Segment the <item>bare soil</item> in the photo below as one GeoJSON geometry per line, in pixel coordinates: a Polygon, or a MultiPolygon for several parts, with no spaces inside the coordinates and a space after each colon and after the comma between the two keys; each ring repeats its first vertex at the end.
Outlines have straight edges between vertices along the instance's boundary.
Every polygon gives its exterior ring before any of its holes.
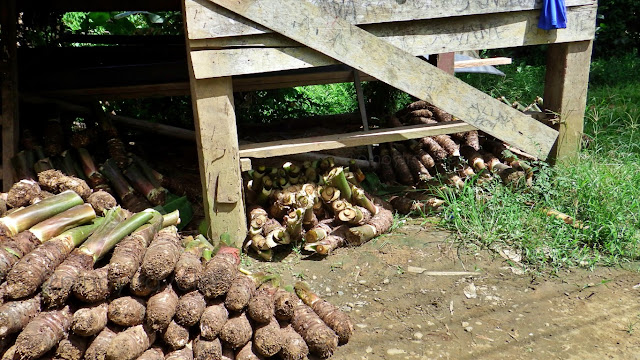
{"type": "MultiPolygon", "coordinates": [[[[350,314],[355,325],[355,334],[349,343],[340,347],[331,359],[640,359],[640,276],[637,271],[619,268],[571,269],[552,277],[526,272],[491,252],[458,247],[452,240],[452,234],[437,229],[432,225],[413,222],[358,248],[340,249],[325,259],[306,258],[296,253],[289,254],[280,262],[266,263],[251,259],[245,267],[279,273],[288,284],[303,279],[320,295],[350,314]],[[432,271],[474,271],[472,276],[436,276],[411,272],[414,266],[432,271]]],[[[628,267],[637,269],[637,263],[628,267]]]]}

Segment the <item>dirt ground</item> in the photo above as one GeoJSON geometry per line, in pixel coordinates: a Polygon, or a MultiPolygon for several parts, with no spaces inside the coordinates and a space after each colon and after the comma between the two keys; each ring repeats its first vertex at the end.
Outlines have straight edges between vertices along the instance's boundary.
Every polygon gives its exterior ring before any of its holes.
{"type": "Polygon", "coordinates": [[[303,279],[318,293],[350,314],[355,325],[355,334],[349,343],[340,347],[331,359],[629,359],[640,359],[640,276],[639,272],[623,269],[599,268],[594,271],[575,269],[564,271],[556,277],[542,277],[523,272],[500,257],[483,250],[460,249],[451,242],[452,235],[431,225],[412,222],[359,248],[341,249],[325,259],[308,259],[292,252],[281,262],[266,264],[253,259],[244,262],[245,267],[279,273],[289,283],[303,279]],[[417,274],[415,267],[436,271],[466,271],[474,274],[466,276],[417,274]]]}

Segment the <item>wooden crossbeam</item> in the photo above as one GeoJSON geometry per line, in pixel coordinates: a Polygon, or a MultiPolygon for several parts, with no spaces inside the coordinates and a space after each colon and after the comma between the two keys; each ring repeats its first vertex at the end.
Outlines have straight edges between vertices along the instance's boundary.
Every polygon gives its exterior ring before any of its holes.
{"type": "Polygon", "coordinates": [[[359,146],[381,143],[407,140],[431,136],[476,130],[474,126],[465,123],[461,121],[455,121],[446,123],[425,125],[416,125],[393,129],[380,129],[361,132],[356,132],[298,139],[283,140],[270,142],[244,145],[240,145],[240,157],[264,158],[340,148],[359,146]]]}
{"type": "MultiPolygon", "coordinates": [[[[441,19],[445,21],[454,21],[458,18],[464,18],[474,15],[488,14],[492,16],[498,16],[503,13],[516,14],[523,11],[534,10],[539,14],[542,4],[541,0],[493,1],[480,1],[424,0],[382,1],[360,0],[304,0],[315,4],[327,17],[343,19],[351,24],[360,25],[392,23],[409,24],[417,20],[434,19],[441,19]]],[[[206,0],[185,0],[187,4],[184,16],[188,19],[187,34],[189,39],[230,38],[271,33],[272,30],[255,22],[249,21],[206,0]]],[[[566,0],[565,3],[568,8],[585,5],[595,5],[597,0],[566,0]]],[[[271,1],[271,6],[278,6],[278,2],[271,1]]],[[[535,28],[537,21],[531,24],[535,28]]]]}
{"type": "Polygon", "coordinates": [[[269,28],[313,49],[421,99],[425,100],[478,128],[506,142],[543,159],[547,157],[558,135],[557,131],[542,124],[455,78],[439,70],[431,65],[359,28],[342,19],[332,17],[320,8],[306,1],[282,0],[276,3],[269,0],[209,0],[241,16],[269,28]]]}

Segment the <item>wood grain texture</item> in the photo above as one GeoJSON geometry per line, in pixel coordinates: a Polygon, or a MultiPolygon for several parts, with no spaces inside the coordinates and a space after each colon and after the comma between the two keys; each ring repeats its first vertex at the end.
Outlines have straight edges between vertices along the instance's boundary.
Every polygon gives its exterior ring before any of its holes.
{"type": "MultiPolygon", "coordinates": [[[[596,7],[589,5],[569,8],[568,17],[568,28],[549,32],[538,29],[536,25],[539,10],[523,12],[407,22],[403,23],[364,25],[363,29],[399,48],[414,55],[432,54],[456,51],[512,47],[539,44],[580,41],[594,39],[596,7]]],[[[227,76],[305,68],[337,64],[337,60],[305,47],[298,43],[281,35],[273,34],[189,41],[199,49],[205,47],[220,48],[220,50],[202,50],[193,52],[193,57],[196,61],[195,74],[198,79],[219,76],[227,76]]]]}
{"type": "Polygon", "coordinates": [[[457,79],[437,69],[431,65],[359,28],[343,20],[331,17],[321,9],[305,1],[281,0],[276,4],[266,0],[212,0],[217,4],[265,26],[343,63],[389,84],[416,97],[427,101],[472,125],[506,142],[543,159],[546,158],[557,136],[557,132],[457,79]]]}
{"type": "Polygon", "coordinates": [[[593,41],[587,41],[574,43],[560,44],[554,44],[549,47],[547,58],[547,69],[545,83],[544,104],[546,109],[559,114],[560,122],[558,126],[559,132],[559,137],[552,153],[553,160],[561,162],[570,161],[577,159],[581,144],[584,127],[584,116],[586,108],[588,83],[593,41]]]}
{"type": "MultiPolygon", "coordinates": [[[[495,1],[459,0],[409,0],[405,1],[389,0],[305,0],[318,7],[329,17],[343,19],[352,24],[360,25],[390,22],[401,22],[428,19],[460,17],[483,14],[493,14],[533,10],[539,13],[542,1],[538,0],[499,0],[495,1]]],[[[247,20],[205,0],[186,0],[187,35],[191,39],[200,39],[262,34],[272,32],[267,28],[247,20]]],[[[596,4],[596,0],[567,0],[565,4],[569,7],[583,5],[596,4]]]]}
{"type": "Polygon", "coordinates": [[[14,178],[14,173],[11,161],[17,150],[19,130],[18,95],[17,56],[17,13],[15,0],[8,0],[3,6],[4,8],[0,16],[0,22],[2,29],[2,35],[0,61],[4,65],[0,80],[2,104],[1,112],[2,142],[2,169],[3,191],[8,191],[13,184],[14,178]]]}
{"type": "Polygon", "coordinates": [[[486,58],[466,60],[456,61],[454,64],[454,68],[457,69],[468,68],[472,67],[489,66],[506,65],[512,63],[512,59],[507,57],[498,57],[494,58],[486,58]]]}
{"type": "Polygon", "coordinates": [[[409,126],[393,129],[383,129],[315,137],[270,142],[244,145],[240,146],[240,157],[262,158],[303,153],[308,152],[358,146],[397,141],[402,141],[430,136],[477,130],[474,126],[459,121],[441,124],[419,125],[409,126]]]}
{"type": "Polygon", "coordinates": [[[229,233],[237,245],[241,246],[246,234],[246,221],[244,213],[244,203],[242,193],[242,183],[240,175],[240,158],[238,154],[238,144],[234,110],[231,78],[217,78],[219,79],[191,80],[192,97],[200,170],[204,194],[203,198],[207,216],[210,226],[210,236],[215,239],[225,232],[229,233]]]}

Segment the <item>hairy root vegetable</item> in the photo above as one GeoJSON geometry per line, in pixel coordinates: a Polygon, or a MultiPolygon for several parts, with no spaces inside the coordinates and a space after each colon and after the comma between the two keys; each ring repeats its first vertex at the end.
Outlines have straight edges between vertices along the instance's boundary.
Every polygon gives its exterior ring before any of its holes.
{"type": "Polygon", "coordinates": [[[401,153],[394,147],[390,145],[390,152],[392,160],[393,167],[397,178],[400,183],[406,185],[413,185],[417,180],[417,176],[415,179],[414,177],[401,153]]]}
{"type": "Polygon", "coordinates": [[[134,212],[141,211],[150,206],[147,200],[139,195],[135,191],[123,176],[116,163],[111,159],[107,159],[99,170],[110,182],[124,207],[134,212]]]}
{"type": "Polygon", "coordinates": [[[73,192],[66,192],[16,211],[0,218],[0,282],[4,278],[14,265],[24,256],[32,251],[35,247],[68,229],[90,221],[96,216],[93,210],[88,211],[87,207],[82,205],[82,199],[73,192]],[[13,236],[10,240],[7,236],[13,236]]]}
{"type": "Polygon", "coordinates": [[[293,311],[295,304],[296,300],[294,295],[286,290],[279,288],[274,296],[274,310],[275,316],[278,320],[283,321],[289,321],[293,315],[293,311]]]}
{"type": "Polygon", "coordinates": [[[97,214],[103,215],[106,210],[114,208],[118,205],[116,199],[109,193],[103,190],[99,190],[94,192],[88,197],[87,202],[93,207],[97,214]]]}
{"type": "Polygon", "coordinates": [[[39,295],[35,296],[35,297],[23,300],[8,302],[0,306],[0,338],[3,338],[10,334],[15,333],[21,330],[39,313],[41,308],[40,303],[41,299],[39,295]]]}
{"type": "Polygon", "coordinates": [[[38,315],[29,322],[18,336],[15,343],[17,348],[17,352],[22,359],[36,359],[42,356],[54,347],[67,333],[71,325],[72,319],[72,315],[68,306],[63,309],[43,312],[38,315]]]}
{"type": "Polygon", "coordinates": [[[107,350],[112,340],[116,337],[117,333],[108,327],[105,327],[91,342],[88,347],[85,353],[84,358],[86,360],[105,360],[106,358],[107,350]]]}
{"type": "Polygon", "coordinates": [[[192,326],[198,323],[206,307],[206,303],[203,294],[196,290],[183,295],[179,298],[174,319],[179,324],[188,327],[192,326]]]}
{"type": "Polygon", "coordinates": [[[258,354],[252,341],[250,341],[246,344],[236,353],[235,358],[237,360],[264,360],[264,358],[258,354]]]}
{"type": "Polygon", "coordinates": [[[129,284],[129,289],[132,294],[136,296],[143,297],[147,297],[155,291],[160,287],[161,283],[160,281],[150,279],[143,275],[140,269],[138,269],[131,280],[129,284]]]}
{"type": "Polygon", "coordinates": [[[217,337],[213,340],[207,340],[198,335],[193,343],[193,355],[196,360],[202,360],[221,359],[222,355],[222,348],[220,340],[217,337]]]}
{"type": "Polygon", "coordinates": [[[19,261],[11,270],[7,276],[7,285],[6,292],[7,296],[13,299],[22,298],[31,295],[36,292],[38,288],[53,272],[58,265],[60,265],[73,249],[76,246],[80,244],[97,228],[103,223],[104,219],[100,218],[94,220],[92,224],[80,226],[76,227],[61,234],[39,246],[19,261]]]}
{"type": "Polygon", "coordinates": [[[425,181],[431,179],[432,177],[428,170],[420,160],[415,156],[408,152],[403,154],[403,156],[406,160],[407,164],[415,178],[416,178],[420,181],[425,181]]]}
{"type": "Polygon", "coordinates": [[[146,324],[155,331],[160,331],[166,328],[175,314],[178,303],[178,296],[175,292],[171,284],[166,284],[159,292],[150,297],[147,302],[146,315],[146,324]]]}
{"type": "Polygon", "coordinates": [[[306,343],[299,333],[297,333],[290,324],[288,324],[281,328],[282,346],[280,353],[280,357],[284,360],[302,360],[306,359],[309,353],[309,349],[306,343]]]}
{"type": "Polygon", "coordinates": [[[91,236],[88,240],[75,250],[71,254],[55,271],[51,277],[43,284],[42,292],[45,303],[49,306],[54,306],[63,304],[69,296],[72,287],[82,270],[88,270],[92,268],[94,263],[100,259],[105,255],[123,238],[144,224],[151,219],[152,215],[146,212],[138,213],[123,221],[125,214],[123,210],[119,207],[108,212],[104,222],[91,236]]]}
{"type": "Polygon", "coordinates": [[[254,332],[253,343],[255,350],[261,355],[267,357],[273,356],[281,350],[282,346],[282,337],[278,321],[273,317],[269,323],[257,325],[254,332]]]}
{"type": "Polygon", "coordinates": [[[89,307],[81,308],[74,312],[71,329],[76,334],[82,336],[91,336],[99,333],[106,327],[108,320],[108,304],[104,302],[89,307]]]}
{"type": "Polygon", "coordinates": [[[312,308],[315,313],[333,330],[338,337],[340,345],[341,344],[347,343],[353,333],[353,325],[349,316],[327,301],[320,298],[317,294],[313,293],[307,284],[302,282],[295,283],[295,291],[299,298],[307,305],[312,308]]]}
{"type": "Polygon", "coordinates": [[[108,310],[108,319],[115,324],[128,327],[142,324],[145,316],[146,306],[145,302],[143,299],[126,296],[124,297],[116,298],[109,303],[108,310]]]}
{"type": "Polygon", "coordinates": [[[479,136],[478,131],[470,131],[465,134],[464,144],[470,147],[477,151],[481,148],[480,147],[479,136]]]}
{"type": "Polygon", "coordinates": [[[208,261],[211,257],[213,246],[202,236],[200,236],[195,239],[188,242],[185,247],[185,251],[181,254],[174,271],[174,279],[178,287],[183,291],[187,291],[195,289],[204,269],[201,259],[202,258],[208,261]]]}
{"type": "Polygon", "coordinates": [[[390,203],[397,212],[401,214],[408,214],[412,212],[420,212],[426,214],[431,212],[436,211],[444,204],[444,201],[440,199],[434,198],[427,199],[426,201],[417,201],[403,197],[399,196],[395,196],[390,199],[390,203]]]}
{"type": "Polygon", "coordinates": [[[191,347],[190,346],[186,346],[181,349],[175,350],[171,352],[170,352],[165,356],[165,360],[193,360],[193,351],[191,347]]]}
{"type": "Polygon", "coordinates": [[[73,176],[68,176],[57,170],[46,170],[38,174],[38,179],[41,186],[46,190],[56,193],[60,193],[70,189],[79,195],[84,199],[87,199],[91,195],[92,191],[85,181],[73,176]]]}
{"type": "Polygon", "coordinates": [[[274,296],[277,288],[268,283],[264,283],[253,295],[248,304],[247,313],[251,319],[259,323],[268,323],[275,314],[274,296]]]}
{"type": "Polygon", "coordinates": [[[425,109],[430,107],[430,104],[427,102],[423,100],[419,100],[417,101],[412,103],[406,106],[408,107],[405,107],[409,110],[414,110],[425,109]]]}
{"type": "Polygon", "coordinates": [[[219,334],[222,328],[227,321],[229,316],[228,312],[223,303],[216,303],[208,306],[202,314],[199,326],[200,326],[200,334],[204,339],[211,340],[215,339],[219,334]]]}
{"type": "Polygon", "coordinates": [[[291,324],[295,330],[305,341],[311,353],[313,353],[323,358],[329,358],[337,348],[338,344],[338,337],[333,330],[326,325],[310,307],[301,302],[294,308],[294,315],[291,321],[291,324]]]}
{"type": "Polygon", "coordinates": [[[485,162],[481,154],[476,151],[473,147],[465,145],[466,146],[462,146],[460,150],[462,155],[473,168],[479,171],[484,170],[486,166],[485,162]]]}
{"type": "Polygon", "coordinates": [[[109,285],[108,277],[109,265],[106,265],[100,268],[89,270],[85,270],[81,272],[72,288],[74,296],[81,301],[88,303],[94,303],[106,300],[114,289],[109,285]]]}
{"type": "Polygon", "coordinates": [[[172,320],[162,334],[163,340],[170,348],[174,349],[178,349],[182,348],[188,344],[189,338],[189,329],[179,324],[172,320]]]}
{"type": "Polygon", "coordinates": [[[147,248],[154,238],[162,226],[163,218],[161,214],[154,210],[149,209],[144,212],[149,212],[152,216],[150,221],[136,230],[117,244],[110,259],[108,275],[109,283],[117,290],[118,290],[129,284],[143,260],[147,248]]]}
{"type": "Polygon", "coordinates": [[[229,310],[238,312],[243,310],[247,305],[253,294],[258,286],[258,283],[253,276],[241,275],[236,278],[231,285],[225,297],[225,307],[229,310]]]}
{"type": "Polygon", "coordinates": [[[393,223],[393,214],[388,210],[380,207],[379,212],[375,215],[364,225],[351,228],[347,231],[346,238],[348,243],[353,246],[358,246],[372,239],[373,238],[386,232],[390,229],[393,223]]]}
{"type": "Polygon", "coordinates": [[[164,353],[161,347],[160,347],[155,346],[145,351],[141,356],[136,359],[138,360],[164,360],[164,353]]]}
{"type": "Polygon", "coordinates": [[[436,161],[443,161],[448,158],[448,153],[434,138],[430,137],[425,137],[420,139],[420,142],[430,156],[436,161]]]}
{"type": "Polygon", "coordinates": [[[454,142],[449,135],[437,135],[432,138],[447,152],[449,156],[453,156],[455,157],[460,156],[460,152],[459,145],[454,142]]]}
{"type": "Polygon", "coordinates": [[[34,199],[39,198],[42,190],[41,189],[37,182],[33,180],[23,179],[13,185],[8,192],[7,197],[6,204],[13,208],[24,207],[30,205],[34,199]]]}
{"type": "Polygon", "coordinates": [[[198,283],[198,289],[204,294],[207,299],[211,299],[226,294],[238,272],[237,268],[240,262],[239,249],[231,247],[223,246],[213,258],[207,263],[204,271],[198,283]]]}
{"type": "Polygon", "coordinates": [[[218,337],[233,349],[239,349],[249,342],[253,334],[253,329],[245,312],[230,317],[221,330],[218,337]]]}
{"type": "Polygon", "coordinates": [[[146,351],[155,340],[155,334],[152,330],[148,329],[142,325],[139,325],[129,328],[124,331],[119,333],[113,338],[108,346],[106,356],[106,360],[132,360],[140,356],[145,351],[146,351]]]}
{"type": "Polygon", "coordinates": [[[179,259],[182,249],[181,239],[178,234],[176,226],[170,226],[159,231],[145,252],[141,267],[142,273],[149,278],[155,280],[161,280],[167,277],[174,270],[175,266],[179,259]]]}
{"type": "Polygon", "coordinates": [[[56,359],[75,360],[82,360],[87,348],[87,339],[85,338],[74,335],[71,335],[67,338],[61,340],[58,344],[56,352],[56,359]]]}

